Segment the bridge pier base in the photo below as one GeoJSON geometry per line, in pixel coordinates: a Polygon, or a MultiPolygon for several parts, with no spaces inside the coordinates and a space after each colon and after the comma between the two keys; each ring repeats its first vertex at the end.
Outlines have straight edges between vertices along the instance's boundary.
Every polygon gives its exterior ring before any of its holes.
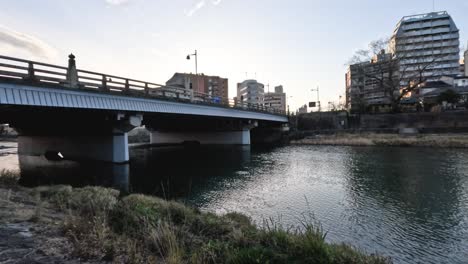
{"type": "Polygon", "coordinates": [[[186,142],[199,142],[200,144],[217,145],[251,145],[250,136],[250,129],[245,129],[241,131],[227,131],[205,132],[177,132],[155,131],[151,132],[150,140],[151,144],[178,144],[186,142]]]}
{"type": "Polygon", "coordinates": [[[129,154],[127,133],[119,133],[119,134],[92,136],[34,136],[22,135],[18,137],[18,155],[39,156],[43,155],[48,159],[58,160],[62,159],[69,160],[87,160],[108,162],[117,163],[125,163],[129,161],[129,154]]]}

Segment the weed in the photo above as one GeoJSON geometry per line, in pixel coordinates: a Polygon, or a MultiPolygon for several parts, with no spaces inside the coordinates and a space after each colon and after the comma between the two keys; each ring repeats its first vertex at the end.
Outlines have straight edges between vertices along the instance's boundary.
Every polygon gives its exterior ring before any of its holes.
{"type": "Polygon", "coordinates": [[[12,188],[17,186],[20,178],[20,173],[17,171],[15,171],[3,169],[1,170],[0,171],[0,186],[2,186],[8,188],[12,188]]]}
{"type": "Polygon", "coordinates": [[[84,259],[93,258],[114,262],[133,263],[159,262],[168,263],[373,263],[391,263],[391,260],[374,255],[367,255],[349,246],[329,244],[325,241],[326,235],[316,221],[304,218],[300,227],[283,227],[280,221],[269,219],[265,221],[262,228],[254,226],[248,217],[238,213],[230,213],[223,216],[202,212],[179,203],[142,195],[131,195],[121,198],[116,190],[94,187],[88,187],[81,189],[74,189],[63,187],[53,189],[39,189],[35,192],[54,201],[56,205],[65,204],[70,211],[63,228],[75,245],[76,254],[84,259]]]}

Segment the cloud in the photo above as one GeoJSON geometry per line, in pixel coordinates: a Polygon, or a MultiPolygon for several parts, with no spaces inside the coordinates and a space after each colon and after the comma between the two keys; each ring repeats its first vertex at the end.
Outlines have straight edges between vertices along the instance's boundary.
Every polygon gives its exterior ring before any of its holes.
{"type": "MultiPolygon", "coordinates": [[[[197,2],[190,10],[186,11],[185,10],[185,14],[189,17],[193,16],[194,14],[206,5],[207,1],[208,0],[201,0],[197,2]]],[[[223,1],[221,0],[210,0],[210,3],[215,6],[220,4],[223,1]]]]}
{"type": "Polygon", "coordinates": [[[107,3],[111,5],[120,5],[128,3],[131,0],[105,0],[106,2],[107,3]]]}
{"type": "Polygon", "coordinates": [[[192,16],[199,10],[203,7],[204,7],[206,3],[205,0],[202,0],[200,1],[193,7],[188,11],[187,10],[186,15],[190,17],[192,16]]]}
{"type": "Polygon", "coordinates": [[[6,50],[10,52],[23,52],[25,51],[31,55],[38,57],[43,58],[51,59],[56,57],[57,51],[49,45],[43,41],[33,36],[18,32],[4,26],[0,25],[0,45],[1,50],[6,50]]]}

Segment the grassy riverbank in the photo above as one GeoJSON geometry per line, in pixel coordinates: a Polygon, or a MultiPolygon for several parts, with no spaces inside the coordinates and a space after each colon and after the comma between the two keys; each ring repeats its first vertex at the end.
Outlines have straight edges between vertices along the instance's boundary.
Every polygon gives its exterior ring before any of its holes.
{"type": "Polygon", "coordinates": [[[291,141],[291,144],[296,145],[332,145],[355,146],[393,146],[416,147],[430,147],[453,148],[468,148],[468,134],[427,134],[413,135],[409,136],[396,134],[377,134],[373,133],[361,134],[350,134],[342,133],[344,134],[324,135],[318,135],[291,141]]]}
{"type": "Polygon", "coordinates": [[[179,203],[142,195],[123,196],[116,190],[97,187],[89,187],[78,189],[67,186],[39,187],[32,189],[22,188],[15,184],[17,174],[3,171],[0,176],[0,188],[2,207],[2,226],[9,221],[19,221],[17,217],[10,217],[21,213],[23,222],[41,223],[48,226],[47,230],[58,229],[72,245],[69,254],[81,260],[108,261],[120,263],[153,263],[157,262],[168,263],[390,263],[390,260],[377,256],[367,255],[349,246],[325,243],[325,234],[315,222],[303,222],[301,228],[286,228],[272,221],[266,221],[261,228],[254,225],[247,216],[236,213],[232,213],[221,216],[196,210],[179,203]],[[32,204],[34,208],[25,213],[23,204],[32,204]],[[56,219],[56,225],[50,225],[50,221],[44,219],[56,219]]]}

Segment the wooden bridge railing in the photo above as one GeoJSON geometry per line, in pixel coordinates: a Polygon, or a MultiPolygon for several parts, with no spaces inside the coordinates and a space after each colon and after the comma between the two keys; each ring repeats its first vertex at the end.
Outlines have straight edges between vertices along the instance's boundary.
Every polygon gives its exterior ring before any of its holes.
{"type": "Polygon", "coordinates": [[[179,87],[165,85],[122,77],[113,75],[77,69],[75,59],[72,53],[69,57],[69,62],[67,67],[32,61],[0,55],[0,79],[5,80],[39,86],[50,85],[61,88],[75,89],[79,89],[104,93],[116,93],[134,96],[179,101],[189,103],[203,104],[242,109],[252,111],[264,112],[281,115],[287,115],[284,111],[266,107],[264,105],[254,104],[214,96],[179,87]]]}

